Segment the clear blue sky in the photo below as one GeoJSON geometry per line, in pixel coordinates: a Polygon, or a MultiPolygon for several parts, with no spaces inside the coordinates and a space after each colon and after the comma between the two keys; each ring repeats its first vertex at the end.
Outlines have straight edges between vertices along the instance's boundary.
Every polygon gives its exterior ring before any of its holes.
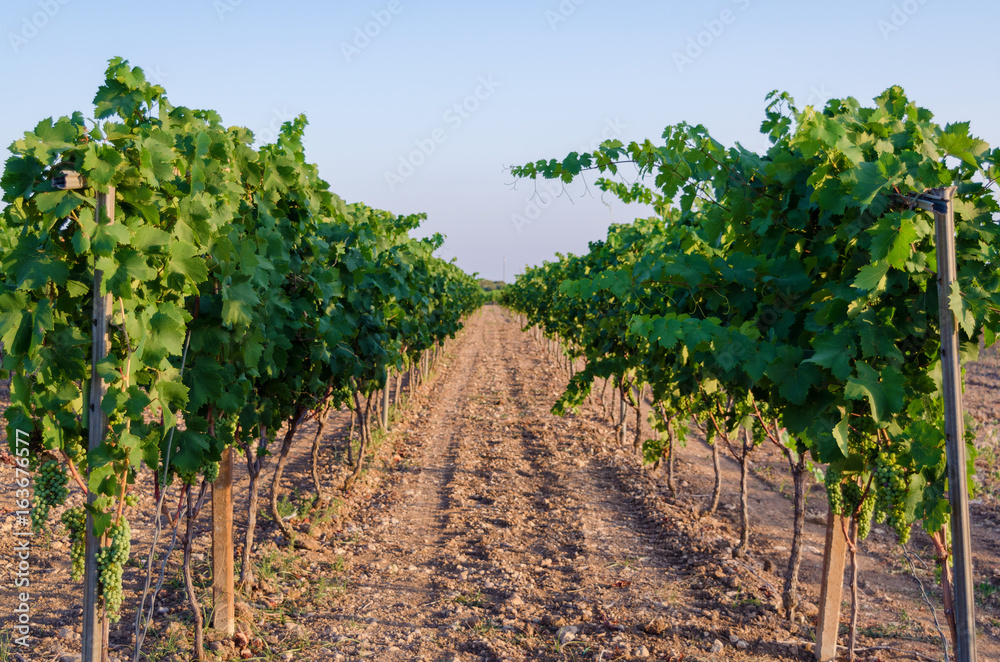
{"type": "Polygon", "coordinates": [[[893,83],[903,85],[911,98],[934,112],[940,122],[971,120],[973,132],[993,144],[1000,142],[1000,94],[996,32],[1000,25],[1000,4],[985,1],[885,0],[826,2],[731,0],[680,3],[631,0],[509,0],[502,2],[387,0],[345,2],[238,0],[179,0],[150,4],[114,0],[5,0],[0,8],[0,73],[6,93],[0,125],[0,145],[6,146],[41,119],[80,110],[92,115],[92,99],[109,58],[120,54],[166,87],[172,104],[219,110],[226,124],[247,126],[265,140],[282,121],[302,112],[308,115],[307,154],[341,197],[400,213],[428,212],[424,232],[443,232],[448,238],[441,255],[488,278],[500,279],[505,256],[508,277],[559,252],[585,252],[588,241],[602,237],[609,222],[630,222],[641,211],[607,204],[580,185],[554,199],[543,187],[531,207],[532,182],[513,183],[505,167],[592,146],[602,138],[657,139],[665,125],[683,120],[706,125],[719,141],[761,149],[765,144],[759,133],[766,93],[773,89],[788,90],[801,105],[850,95],[866,102],[893,83]]]}

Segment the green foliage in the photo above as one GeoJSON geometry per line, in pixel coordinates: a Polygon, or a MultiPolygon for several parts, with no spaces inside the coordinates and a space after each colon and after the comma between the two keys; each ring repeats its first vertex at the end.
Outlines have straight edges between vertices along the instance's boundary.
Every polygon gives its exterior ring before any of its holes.
{"type": "MultiPolygon", "coordinates": [[[[484,301],[476,279],[434,255],[444,237],[410,238],[424,216],[399,216],[340,200],[304,155],[304,116],[285,123],[274,143],[256,149],[251,131],[225,127],[217,112],[171,105],[164,90],[120,58],[114,58],[94,99],[96,122],[88,123],[82,113],[43,121],[12,144],[1,182],[5,203],[0,231],[0,338],[5,348],[2,367],[12,376],[11,405],[6,411],[9,440],[14,429],[29,430],[32,455],[63,451],[99,498],[89,508],[97,535],[110,534],[112,545],[101,552],[105,603],[112,614],[120,603],[120,568],[127,556],[128,523],[118,516],[118,503],[144,466],[188,486],[215,479],[223,450],[247,440],[274,436],[285,422],[308,411],[342,403],[355,390],[367,394],[383,386],[391,369],[400,370],[461,328],[464,319],[484,301]],[[108,356],[91,366],[92,283],[98,269],[103,275],[100,294],[110,297],[108,356]],[[95,367],[108,389],[99,406],[109,419],[108,429],[97,449],[88,450],[90,376],[95,367]],[[66,170],[83,175],[85,189],[57,191],[52,182],[66,170]],[[97,195],[115,187],[115,217],[98,212],[97,195]]],[[[65,468],[45,464],[36,490],[40,506],[65,500],[65,468]]],[[[74,508],[63,517],[76,542],[84,515],[74,508]]],[[[83,542],[74,543],[74,573],[83,542]]]]}
{"type": "Polygon", "coordinates": [[[565,160],[541,160],[511,169],[516,177],[546,177],[569,182],[589,169],[600,171],[596,186],[624,200],[653,204],[657,216],[609,228],[606,240],[591,243],[585,256],[565,256],[528,270],[502,292],[501,301],[587,361],[554,408],[558,413],[581,403],[595,377],[648,384],[668,417],[679,414],[705,421],[710,437],[750,426],[756,439],[768,438],[832,466],[828,474],[832,508],[863,515],[865,529],[873,517],[887,516],[902,538],[916,519],[931,531],[946,523],[943,409],[941,399],[934,217],[914,205],[914,196],[945,186],[957,186],[955,204],[959,274],[947,301],[961,330],[963,346],[974,351],[982,334],[992,345],[1000,322],[1000,280],[995,218],[1000,209],[992,189],[999,152],[970,135],[967,123],[942,127],[894,86],[865,107],[853,98],[831,100],[824,109],[797,109],[788,94],[772,93],[761,129],[772,145],[763,155],[719,144],[703,127],[683,123],[665,128],[662,143],[608,141],[590,154],[570,154],[565,160]],[[640,171],[638,181],[624,183],[618,175],[619,165],[630,162],[640,171]],[[877,474],[869,491],[872,474],[887,462],[895,468],[888,486],[877,474]],[[850,504],[841,482],[855,492],[858,502],[850,504]]]}

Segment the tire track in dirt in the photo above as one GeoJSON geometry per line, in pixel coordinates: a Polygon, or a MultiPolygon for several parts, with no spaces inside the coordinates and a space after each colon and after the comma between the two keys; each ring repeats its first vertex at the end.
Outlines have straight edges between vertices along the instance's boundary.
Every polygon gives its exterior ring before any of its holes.
{"type": "Polygon", "coordinates": [[[564,610],[569,618],[593,622],[579,628],[584,635],[591,635],[599,650],[614,656],[645,652],[643,643],[636,652],[626,637],[612,634],[625,629],[626,625],[658,631],[665,629],[663,615],[675,615],[676,605],[691,600],[684,589],[674,583],[673,561],[677,556],[665,542],[663,528],[648,518],[641,507],[623,494],[618,476],[598,452],[597,446],[609,443],[608,427],[594,421],[592,414],[559,418],[550,415],[548,409],[559,395],[566,377],[526,334],[518,334],[523,349],[517,353],[519,363],[517,373],[524,376],[544,369],[549,378],[541,382],[521,379],[514,385],[528,415],[528,403],[535,403],[535,415],[547,418],[539,434],[525,436],[525,458],[545,457],[544,465],[559,468],[558,489],[571,516],[567,520],[578,548],[576,572],[581,600],[564,610]]]}
{"type": "Polygon", "coordinates": [[[363,533],[353,530],[356,551],[349,552],[351,573],[357,580],[327,620],[327,632],[338,643],[358,644],[356,653],[378,651],[376,660],[417,660],[415,650],[428,648],[423,639],[441,625],[446,614],[436,608],[444,601],[440,570],[450,552],[461,546],[462,533],[456,521],[453,483],[462,468],[456,457],[468,426],[477,419],[474,399],[469,397],[469,384],[481,371],[483,345],[468,337],[481,322],[477,316],[469,321],[470,328],[456,345],[452,357],[445,358],[433,385],[433,392],[416,401],[416,406],[429,402],[429,407],[409,413],[392,434],[408,438],[408,443],[421,445],[415,454],[416,470],[406,472],[395,487],[395,506],[384,514],[380,522],[363,533]]]}
{"type": "MultiPolygon", "coordinates": [[[[402,507],[397,519],[408,525],[403,538],[394,544],[403,558],[426,569],[433,567],[439,549],[448,547],[455,535],[450,515],[453,499],[449,489],[457,471],[456,460],[460,443],[465,431],[470,403],[463,397],[482,349],[473,343],[463,343],[457,356],[439,378],[442,385],[434,397],[435,405],[428,416],[422,418],[419,424],[429,430],[425,433],[429,441],[424,449],[419,472],[404,494],[413,498],[402,507]],[[444,404],[461,403],[455,409],[444,404]]],[[[427,582],[416,582],[422,589],[423,597],[427,598],[433,586],[427,582]]]]}

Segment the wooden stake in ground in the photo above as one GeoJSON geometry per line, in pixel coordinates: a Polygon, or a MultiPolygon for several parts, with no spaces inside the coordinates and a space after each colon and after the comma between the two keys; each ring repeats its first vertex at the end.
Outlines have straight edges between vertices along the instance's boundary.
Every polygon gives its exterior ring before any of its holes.
{"type": "Polygon", "coordinates": [[[821,589],[815,651],[818,662],[826,662],[835,660],[836,656],[845,565],[845,555],[847,544],[845,518],[829,510],[827,521],[821,589]]]}
{"type": "MultiPolygon", "coordinates": [[[[108,662],[108,623],[106,610],[98,607],[98,573],[97,556],[102,544],[102,539],[94,535],[93,518],[88,511],[86,521],[82,648],[82,662],[108,662]]],[[[111,296],[101,294],[103,271],[95,268],[93,289],[92,346],[92,364],[89,403],[88,449],[93,451],[102,444],[108,423],[108,418],[101,405],[106,389],[104,382],[97,372],[97,364],[108,355],[108,319],[111,313],[111,296]]],[[[115,214],[115,190],[113,186],[105,193],[98,193],[96,203],[96,217],[99,223],[113,224],[115,214]]],[[[87,500],[89,505],[95,500],[96,495],[88,491],[87,500]]],[[[88,482],[90,470],[88,465],[88,482]]]]}
{"type": "Polygon", "coordinates": [[[957,281],[957,269],[955,253],[954,196],[956,187],[935,190],[940,201],[935,204],[938,294],[940,318],[942,377],[945,412],[946,447],[949,484],[949,501],[951,506],[952,542],[954,563],[955,615],[957,634],[955,645],[956,662],[973,662],[977,661],[976,636],[967,478],[966,470],[967,462],[964,429],[964,415],[958,332],[949,304],[952,287],[957,281]]]}
{"type": "Polygon", "coordinates": [[[213,628],[232,636],[235,632],[234,550],[233,545],[233,513],[232,490],[233,460],[231,447],[223,451],[219,466],[219,474],[212,486],[212,521],[213,527],[212,544],[213,594],[214,613],[213,628]]]}

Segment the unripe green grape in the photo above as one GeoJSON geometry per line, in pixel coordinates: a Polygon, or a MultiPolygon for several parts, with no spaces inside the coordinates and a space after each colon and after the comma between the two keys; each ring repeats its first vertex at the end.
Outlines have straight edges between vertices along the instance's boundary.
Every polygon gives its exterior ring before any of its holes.
{"type": "Polygon", "coordinates": [[[856,517],[858,537],[863,540],[867,538],[870,532],[872,522],[875,510],[876,497],[873,490],[870,489],[859,506],[856,517]]]}
{"type": "Polygon", "coordinates": [[[219,462],[212,462],[202,466],[202,473],[206,481],[213,484],[218,477],[219,471],[219,462]]]}
{"type": "Polygon", "coordinates": [[[83,578],[84,571],[85,549],[86,519],[86,512],[82,505],[64,511],[61,520],[68,532],[70,537],[71,558],[72,562],[71,577],[76,582],[83,578]]]}
{"type": "Polygon", "coordinates": [[[69,480],[65,465],[50,459],[39,466],[34,481],[33,508],[31,513],[32,527],[36,532],[41,532],[44,528],[51,507],[62,505],[70,493],[67,487],[69,480]]]}
{"type": "Polygon", "coordinates": [[[849,516],[854,514],[859,507],[862,495],[862,491],[855,478],[851,478],[844,482],[842,487],[843,501],[843,514],[849,516]]]}
{"type": "Polygon", "coordinates": [[[131,531],[128,521],[123,518],[118,522],[112,525],[108,532],[109,544],[105,546],[98,552],[97,561],[99,576],[99,594],[103,597],[109,620],[117,623],[120,619],[120,610],[123,598],[122,584],[123,566],[127,562],[131,549],[131,531]]]}
{"type": "Polygon", "coordinates": [[[889,453],[878,457],[876,464],[876,485],[878,492],[876,509],[879,513],[879,520],[883,516],[887,517],[888,524],[896,531],[900,544],[904,544],[910,539],[910,524],[907,520],[904,502],[908,492],[908,479],[906,469],[898,463],[898,459],[895,454],[889,453]]]}
{"type": "Polygon", "coordinates": [[[828,467],[824,481],[827,491],[830,512],[839,515],[844,515],[844,501],[841,470],[828,467]]]}
{"type": "Polygon", "coordinates": [[[192,486],[197,483],[197,471],[184,471],[174,470],[174,472],[184,485],[192,486]]]}
{"type": "Polygon", "coordinates": [[[888,521],[889,525],[893,527],[897,534],[900,545],[904,545],[909,541],[911,533],[911,528],[910,523],[906,521],[905,510],[902,506],[898,506],[889,514],[888,521]]]}

